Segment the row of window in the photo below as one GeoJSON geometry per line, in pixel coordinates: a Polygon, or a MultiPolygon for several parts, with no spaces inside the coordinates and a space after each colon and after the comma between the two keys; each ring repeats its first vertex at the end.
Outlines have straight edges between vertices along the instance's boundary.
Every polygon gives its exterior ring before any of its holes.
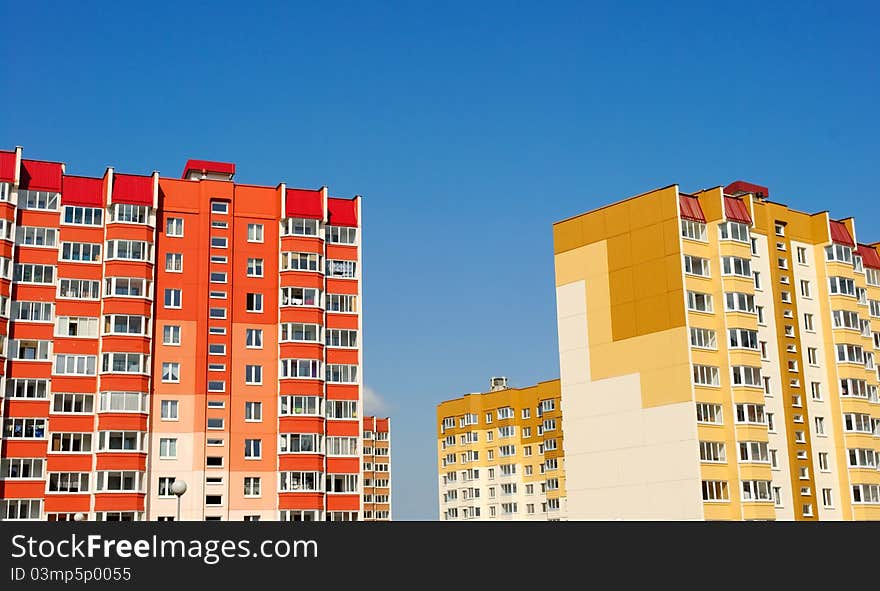
{"type": "MultiPolygon", "coordinates": [[[[493,416],[496,416],[498,420],[514,419],[515,413],[513,407],[502,407],[485,413],[485,423],[493,423],[493,416]]],[[[546,399],[539,401],[537,407],[537,416],[540,417],[546,412],[553,412],[556,408],[556,399],[546,399]]],[[[468,413],[458,418],[460,427],[478,424],[478,417],[476,413],[468,413]]],[[[444,417],[441,428],[444,431],[451,428],[455,428],[455,417],[444,417]]],[[[531,408],[526,407],[521,410],[521,419],[527,419],[531,418],[531,408]]]]}

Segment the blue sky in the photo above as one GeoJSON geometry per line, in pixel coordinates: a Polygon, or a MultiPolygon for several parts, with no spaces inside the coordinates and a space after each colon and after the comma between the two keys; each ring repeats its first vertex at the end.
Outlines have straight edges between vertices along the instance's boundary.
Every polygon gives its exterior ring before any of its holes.
{"type": "Polygon", "coordinates": [[[563,3],[491,2],[192,3],[4,2],[0,14],[4,22],[0,148],[22,144],[28,157],[64,160],[71,174],[99,175],[109,164],[124,172],[178,175],[187,157],[235,161],[239,182],[315,187],[327,184],[335,196],[364,195],[365,378],[380,411],[393,416],[394,513],[397,519],[436,519],[435,403],[483,387],[491,375],[506,375],[519,386],[558,376],[552,258],[551,222],[672,182],[691,191],[743,179],[769,186],[773,199],[807,211],[830,209],[833,217],[857,216],[862,240],[878,240],[877,201],[880,7],[875,3],[738,2],[725,5],[700,2],[563,3]]]}

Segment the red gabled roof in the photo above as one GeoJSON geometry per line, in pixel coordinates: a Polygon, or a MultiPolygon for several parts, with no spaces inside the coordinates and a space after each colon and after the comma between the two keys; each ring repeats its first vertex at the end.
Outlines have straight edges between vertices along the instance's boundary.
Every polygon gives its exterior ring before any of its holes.
{"type": "Polygon", "coordinates": [[[328,224],[336,226],[351,226],[358,227],[357,210],[357,204],[356,199],[350,199],[334,198],[332,197],[328,199],[328,224]]]}
{"type": "Polygon", "coordinates": [[[113,203],[123,203],[153,206],[153,179],[149,176],[145,176],[122,174],[116,174],[113,176],[112,199],[113,203]]]}
{"type": "Polygon", "coordinates": [[[29,160],[22,160],[21,175],[19,185],[21,189],[30,190],[60,192],[62,188],[62,165],[58,163],[29,160]]]}
{"type": "Polygon", "coordinates": [[[706,222],[705,217],[697,197],[680,193],[680,197],[679,201],[681,218],[693,221],[704,223],[706,222]]]}
{"type": "Polygon", "coordinates": [[[104,203],[103,188],[103,179],[66,175],[63,178],[62,196],[61,201],[63,205],[71,205],[91,207],[103,207],[104,203]]]}
{"type": "Polygon", "coordinates": [[[829,224],[831,237],[832,242],[849,246],[855,247],[855,244],[846,226],[842,222],[830,220],[829,224]]]}
{"type": "Polygon", "coordinates": [[[15,172],[15,161],[16,157],[15,152],[4,152],[0,152],[0,182],[7,182],[11,183],[14,182],[15,172]]]}
{"type": "Polygon", "coordinates": [[[202,171],[225,174],[229,174],[231,176],[235,174],[235,163],[218,162],[203,160],[191,159],[187,161],[181,178],[185,179],[188,175],[190,171],[202,171]]]}
{"type": "Polygon", "coordinates": [[[751,225],[752,221],[747,207],[743,200],[735,197],[724,196],[724,200],[725,216],[727,220],[741,223],[751,225]]]}
{"type": "Polygon", "coordinates": [[[876,269],[880,269],[880,255],[874,247],[866,245],[860,244],[857,246],[856,253],[863,258],[862,259],[864,266],[876,269]]]}
{"type": "Polygon", "coordinates": [[[323,202],[323,194],[322,190],[293,189],[288,188],[286,191],[286,213],[287,217],[293,217],[323,220],[324,215],[323,202]]]}

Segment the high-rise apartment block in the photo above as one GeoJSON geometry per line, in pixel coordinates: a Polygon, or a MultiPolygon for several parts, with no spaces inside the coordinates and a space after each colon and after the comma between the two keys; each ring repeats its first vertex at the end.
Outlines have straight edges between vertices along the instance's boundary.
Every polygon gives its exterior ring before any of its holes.
{"type": "Polygon", "coordinates": [[[380,418],[372,416],[366,416],[363,420],[363,521],[391,521],[391,437],[390,418],[380,418]]]}
{"type": "Polygon", "coordinates": [[[563,453],[562,421],[559,380],[544,382],[525,388],[508,388],[506,378],[492,378],[489,392],[468,394],[462,397],[440,403],[437,412],[440,519],[449,521],[462,520],[558,520],[566,518],[566,471],[563,453]]]}
{"type": "Polygon", "coordinates": [[[67,175],[61,163],[23,159],[21,149],[0,153],[0,329],[3,363],[0,487],[0,519],[66,520],[81,512],[88,520],[175,520],[178,505],[170,484],[180,478],[189,486],[181,500],[183,520],[356,520],[362,514],[362,401],[360,199],[329,198],[327,191],[236,184],[234,164],[190,160],[180,178],[121,174],[109,167],[101,179],[67,175]]]}
{"type": "Polygon", "coordinates": [[[880,405],[875,357],[880,346],[880,258],[877,245],[859,241],[855,219],[831,220],[827,212],[807,214],[770,201],[766,187],[740,182],[687,195],[672,185],[555,224],[554,231],[562,410],[564,419],[569,519],[842,520],[880,519],[880,405]]]}

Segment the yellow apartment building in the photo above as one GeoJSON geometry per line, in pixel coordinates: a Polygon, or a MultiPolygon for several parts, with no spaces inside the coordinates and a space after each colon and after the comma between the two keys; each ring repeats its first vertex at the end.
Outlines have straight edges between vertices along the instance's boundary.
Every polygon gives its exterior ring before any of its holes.
{"type": "Polygon", "coordinates": [[[548,381],[524,388],[508,388],[506,378],[491,378],[489,392],[474,393],[440,403],[437,408],[437,446],[440,519],[448,521],[475,520],[562,520],[566,515],[565,474],[559,380],[548,381]]]}
{"type": "MultiPolygon", "coordinates": [[[[741,181],[687,195],[674,184],[554,224],[554,241],[562,410],[565,422],[566,497],[568,519],[775,520],[872,520],[880,518],[880,406],[875,355],[880,346],[880,260],[877,243],[859,242],[855,219],[832,220],[827,212],[807,214],[769,200],[767,188],[741,181]]],[[[472,427],[485,432],[483,409],[502,404],[489,393],[451,401],[438,419],[452,417],[448,433],[461,434],[460,417],[469,411],[481,421],[472,427]]]]}

